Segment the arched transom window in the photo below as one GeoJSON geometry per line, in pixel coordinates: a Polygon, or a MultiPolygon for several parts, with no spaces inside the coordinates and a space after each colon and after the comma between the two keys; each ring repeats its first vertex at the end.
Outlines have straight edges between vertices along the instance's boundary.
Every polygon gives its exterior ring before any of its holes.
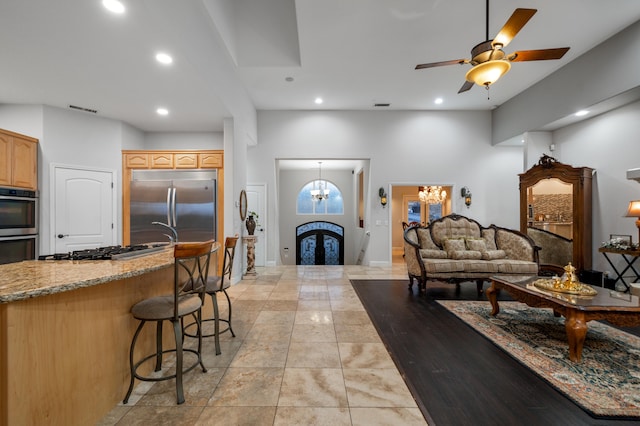
{"type": "Polygon", "coordinates": [[[317,191],[320,186],[320,180],[313,180],[304,185],[299,192],[297,197],[296,208],[297,214],[316,214],[339,215],[344,214],[344,204],[342,194],[338,187],[326,180],[322,180],[322,184],[323,192],[328,189],[328,198],[313,199],[312,195],[312,191],[317,191]]]}

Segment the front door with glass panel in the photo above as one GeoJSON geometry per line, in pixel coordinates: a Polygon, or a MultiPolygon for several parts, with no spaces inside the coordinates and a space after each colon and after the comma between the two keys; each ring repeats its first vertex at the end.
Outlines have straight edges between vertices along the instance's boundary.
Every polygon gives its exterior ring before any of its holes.
{"type": "Polygon", "coordinates": [[[344,265],[344,227],[333,223],[321,221],[316,221],[301,225],[296,228],[296,265],[344,265]]]}

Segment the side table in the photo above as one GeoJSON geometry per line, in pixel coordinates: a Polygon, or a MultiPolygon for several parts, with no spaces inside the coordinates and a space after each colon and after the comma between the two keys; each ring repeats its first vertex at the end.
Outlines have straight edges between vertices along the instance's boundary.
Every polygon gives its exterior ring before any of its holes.
{"type": "Polygon", "coordinates": [[[626,288],[625,292],[630,292],[630,285],[625,281],[624,274],[630,269],[635,275],[635,280],[640,281],[640,274],[633,265],[640,255],[640,250],[624,250],[600,247],[598,251],[602,253],[607,261],[614,271],[617,277],[614,283],[614,289],[616,284],[619,280],[626,288]],[[626,266],[619,272],[615,265],[608,256],[610,254],[618,254],[624,259],[626,266]]]}
{"type": "Polygon", "coordinates": [[[243,275],[243,279],[256,279],[257,275],[255,268],[255,244],[257,240],[257,236],[253,235],[242,237],[242,241],[247,245],[247,268],[245,274],[243,275]]]}

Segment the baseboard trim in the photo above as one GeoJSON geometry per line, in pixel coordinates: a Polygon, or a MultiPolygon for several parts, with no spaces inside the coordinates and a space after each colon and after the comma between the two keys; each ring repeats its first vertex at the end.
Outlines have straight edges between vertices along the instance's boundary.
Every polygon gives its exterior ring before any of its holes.
{"type": "Polygon", "coordinates": [[[392,263],[387,261],[370,261],[368,265],[368,266],[373,267],[387,267],[392,265],[392,263]]]}

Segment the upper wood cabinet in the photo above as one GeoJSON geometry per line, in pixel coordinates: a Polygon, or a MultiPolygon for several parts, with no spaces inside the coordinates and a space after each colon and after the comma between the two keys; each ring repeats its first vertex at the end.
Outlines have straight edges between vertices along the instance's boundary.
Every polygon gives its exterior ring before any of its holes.
{"type": "Polygon", "coordinates": [[[125,168],[134,169],[196,169],[200,168],[211,169],[218,169],[223,168],[223,151],[219,150],[213,151],[123,151],[123,163],[125,168]]]}
{"type": "Polygon", "coordinates": [[[175,168],[183,168],[190,169],[199,167],[198,162],[198,153],[175,153],[174,158],[175,168]]]}
{"type": "Polygon", "coordinates": [[[4,130],[0,130],[0,185],[37,190],[37,159],[38,151],[37,146],[38,140],[27,136],[4,130]]]}
{"type": "Polygon", "coordinates": [[[151,161],[150,168],[155,169],[170,169],[174,168],[174,158],[175,154],[171,153],[151,153],[150,156],[151,161]]]}
{"type": "Polygon", "coordinates": [[[198,168],[223,168],[223,157],[222,153],[209,152],[211,153],[198,153],[198,168]]]}
{"type": "Polygon", "coordinates": [[[149,168],[149,153],[129,153],[123,155],[125,168],[137,169],[140,168],[149,168]]]}

